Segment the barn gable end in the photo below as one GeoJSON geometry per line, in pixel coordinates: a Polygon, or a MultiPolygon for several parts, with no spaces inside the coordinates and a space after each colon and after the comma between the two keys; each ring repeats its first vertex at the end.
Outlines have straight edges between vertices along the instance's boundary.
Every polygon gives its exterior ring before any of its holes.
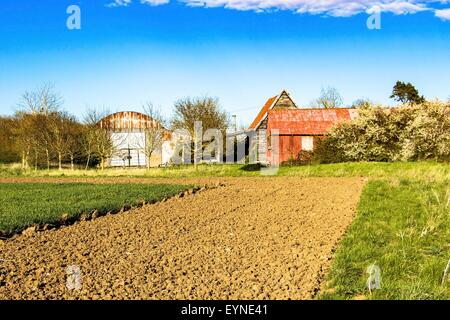
{"type": "Polygon", "coordinates": [[[298,108],[294,101],[286,90],[283,90],[279,95],[269,98],[266,103],[262,108],[252,123],[250,127],[251,130],[255,130],[256,133],[253,139],[255,139],[254,143],[258,151],[257,161],[264,163],[268,162],[267,161],[267,135],[266,131],[268,127],[268,115],[271,110],[281,110],[298,109],[298,108]]]}
{"type": "Polygon", "coordinates": [[[272,109],[274,110],[281,109],[295,109],[299,108],[297,106],[286,90],[283,90],[281,94],[279,96],[272,109]]]}
{"type": "Polygon", "coordinates": [[[264,123],[267,118],[269,111],[275,109],[298,109],[298,108],[294,101],[286,90],[283,90],[279,95],[269,98],[256,117],[250,126],[250,129],[254,130],[258,130],[264,123]]]}

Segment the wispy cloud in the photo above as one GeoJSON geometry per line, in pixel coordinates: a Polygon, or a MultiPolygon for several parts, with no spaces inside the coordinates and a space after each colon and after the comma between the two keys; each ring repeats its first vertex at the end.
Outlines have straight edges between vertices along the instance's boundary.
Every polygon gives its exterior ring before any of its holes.
{"type": "MultiPolygon", "coordinates": [[[[412,14],[424,11],[434,11],[436,16],[444,20],[450,20],[449,16],[450,9],[437,9],[432,5],[450,3],[450,0],[345,0],[244,0],[172,0],[185,3],[186,5],[195,7],[214,8],[221,7],[234,10],[264,12],[270,11],[287,10],[301,14],[324,15],[338,17],[350,17],[361,13],[373,11],[375,7],[383,12],[387,12],[399,15],[412,14]]],[[[154,6],[166,4],[171,0],[135,0],[141,3],[154,6]]],[[[128,6],[133,0],[115,0],[107,6],[128,6]]]]}
{"type": "Polygon", "coordinates": [[[141,0],[140,2],[144,4],[147,4],[152,6],[156,6],[160,5],[167,4],[171,1],[169,0],[141,0]]]}
{"type": "Polygon", "coordinates": [[[224,7],[229,9],[242,10],[267,11],[274,10],[288,10],[300,13],[318,15],[326,15],[340,17],[347,17],[352,16],[378,8],[383,12],[389,12],[397,15],[406,14],[411,14],[423,11],[435,10],[428,5],[434,3],[440,3],[444,4],[449,2],[449,0],[361,0],[357,1],[353,0],[325,0],[321,1],[313,0],[179,0],[193,6],[199,6],[208,8],[219,7],[224,7]]]}
{"type": "Polygon", "coordinates": [[[445,9],[441,10],[436,10],[435,13],[436,17],[437,17],[445,21],[450,21],[450,9],[445,9]]]}
{"type": "MultiPolygon", "coordinates": [[[[113,2],[107,4],[106,6],[109,7],[114,7],[127,6],[131,4],[132,0],[113,0],[113,2]]],[[[167,4],[171,1],[169,0],[140,0],[140,3],[149,5],[154,6],[162,5],[165,4],[167,4]]]]}
{"type": "Polygon", "coordinates": [[[107,7],[111,7],[128,6],[131,2],[131,0],[115,0],[113,2],[106,4],[107,7]]]}

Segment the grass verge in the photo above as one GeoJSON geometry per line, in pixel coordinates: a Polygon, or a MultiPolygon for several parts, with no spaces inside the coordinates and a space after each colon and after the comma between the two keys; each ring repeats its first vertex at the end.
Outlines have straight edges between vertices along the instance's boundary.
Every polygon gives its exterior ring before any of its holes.
{"type": "Polygon", "coordinates": [[[0,208],[0,232],[7,236],[19,232],[29,226],[36,224],[53,224],[59,222],[64,214],[68,217],[64,219],[76,219],[83,213],[89,213],[96,210],[100,213],[105,213],[119,209],[125,206],[135,206],[145,202],[155,202],[174,195],[189,188],[191,186],[177,185],[124,184],[94,184],[78,183],[56,184],[34,183],[0,183],[0,200],[2,204],[0,208]]]}
{"type": "Polygon", "coordinates": [[[337,250],[331,270],[326,280],[325,288],[320,297],[324,299],[351,299],[355,298],[378,299],[448,299],[450,295],[450,284],[448,276],[443,279],[445,269],[450,256],[449,248],[450,240],[450,187],[448,183],[405,180],[395,182],[378,180],[369,182],[362,194],[357,217],[337,250]],[[381,273],[381,288],[370,292],[367,287],[368,275],[367,270],[370,265],[379,266],[381,273]]]}
{"type": "MultiPolygon", "coordinates": [[[[120,177],[171,178],[222,177],[243,177],[247,176],[254,177],[261,176],[261,172],[257,169],[249,170],[249,166],[234,164],[228,165],[217,164],[213,165],[198,165],[197,167],[190,165],[168,168],[134,169],[108,168],[103,171],[94,169],[88,170],[48,170],[44,169],[35,171],[33,170],[22,170],[16,165],[0,165],[0,177],[94,177],[120,177]]],[[[445,179],[450,180],[450,163],[440,163],[429,161],[431,162],[387,163],[382,163],[370,162],[311,165],[294,167],[280,167],[276,176],[321,177],[344,177],[357,176],[375,178],[405,178],[414,179],[418,178],[431,180],[440,179],[445,179]]]]}

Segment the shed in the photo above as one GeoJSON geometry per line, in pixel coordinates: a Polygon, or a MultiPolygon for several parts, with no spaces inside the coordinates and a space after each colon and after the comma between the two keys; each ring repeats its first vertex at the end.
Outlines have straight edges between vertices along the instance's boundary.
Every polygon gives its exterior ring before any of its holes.
{"type": "Polygon", "coordinates": [[[263,163],[280,163],[296,157],[302,149],[310,151],[314,149],[314,137],[324,136],[336,123],[353,119],[357,116],[357,110],[346,108],[324,109],[313,109],[299,108],[288,92],[284,89],[279,95],[269,98],[256,117],[250,126],[249,130],[253,131],[255,140],[253,144],[257,146],[257,161],[263,163]],[[279,156],[273,156],[271,142],[273,137],[278,138],[279,146],[279,156]]]}
{"type": "MultiPolygon", "coordinates": [[[[323,136],[337,123],[354,119],[357,115],[356,109],[340,108],[335,109],[307,109],[285,110],[271,110],[268,114],[268,127],[267,132],[269,144],[272,136],[278,138],[279,157],[274,157],[272,161],[280,163],[284,162],[296,157],[300,151],[314,151],[314,137],[318,137],[323,136]]],[[[270,143],[267,150],[269,160],[272,158],[272,149],[270,143]]]]}

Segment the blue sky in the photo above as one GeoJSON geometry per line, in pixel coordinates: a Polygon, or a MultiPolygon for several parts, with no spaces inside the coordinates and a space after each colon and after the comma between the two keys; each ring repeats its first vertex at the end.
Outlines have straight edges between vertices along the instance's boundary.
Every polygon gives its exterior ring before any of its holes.
{"type": "Polygon", "coordinates": [[[79,116],[89,107],[105,107],[112,111],[127,110],[140,110],[140,105],[148,100],[161,107],[166,116],[170,115],[174,101],[185,96],[211,95],[219,98],[223,107],[232,114],[237,114],[240,124],[249,124],[267,98],[284,89],[288,90],[300,106],[306,106],[319,95],[322,86],[334,86],[341,92],[346,105],[363,96],[384,104],[392,104],[389,95],[396,80],[411,81],[428,98],[447,99],[450,95],[450,12],[445,10],[450,4],[443,1],[344,1],[338,0],[322,1],[320,5],[310,0],[271,1],[265,0],[171,0],[169,4],[157,5],[144,4],[139,0],[117,2],[126,5],[106,6],[114,0],[39,0],[1,0],[0,8],[0,114],[12,114],[23,92],[53,82],[57,91],[64,97],[66,109],[79,116]],[[382,6],[382,30],[370,30],[365,26],[368,15],[365,11],[375,4],[382,6]],[[66,25],[66,8],[73,3],[81,8],[81,30],[67,30],[66,25]]]}

